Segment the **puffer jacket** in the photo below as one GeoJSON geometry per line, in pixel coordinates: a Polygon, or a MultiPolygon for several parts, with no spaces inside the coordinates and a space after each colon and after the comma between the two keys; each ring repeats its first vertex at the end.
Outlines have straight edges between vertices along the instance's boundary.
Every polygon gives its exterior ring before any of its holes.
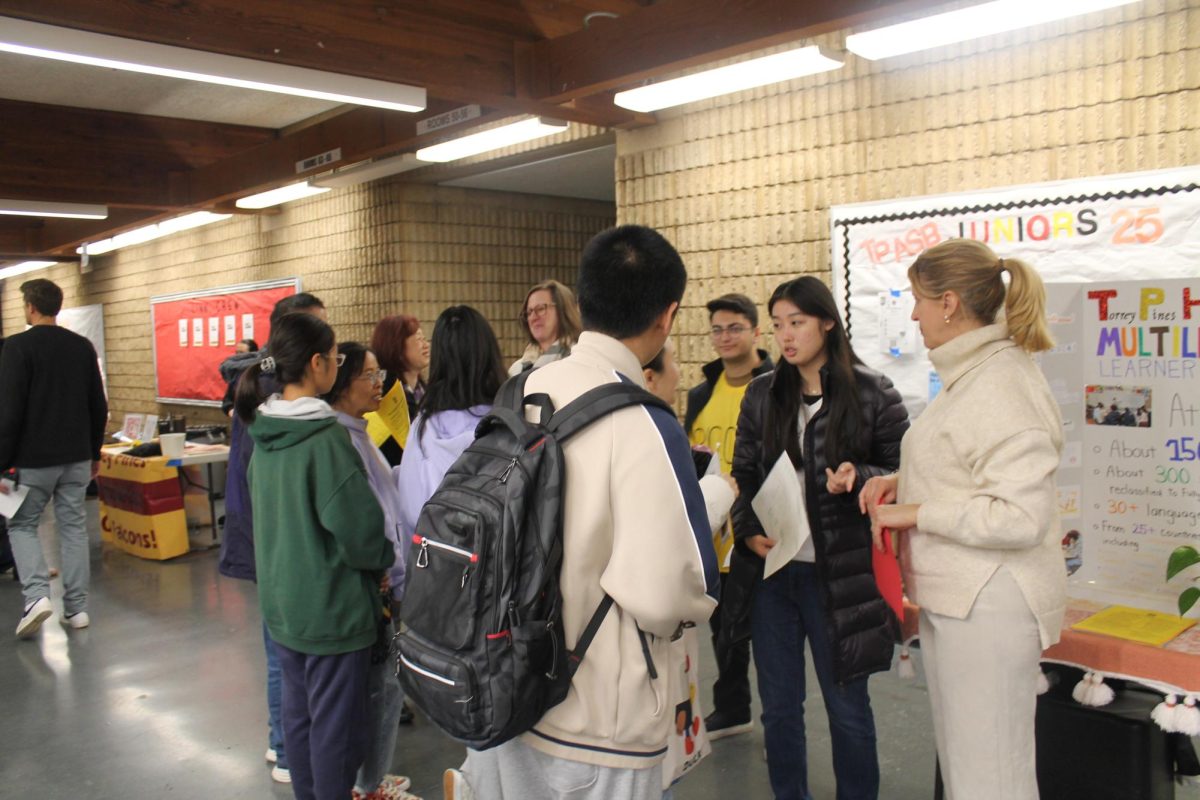
{"type": "MultiPolygon", "coordinates": [[[[826,491],[826,467],[837,467],[826,462],[825,438],[829,415],[823,406],[807,423],[803,431],[804,474],[807,510],[814,543],[816,568],[824,591],[836,682],[846,683],[889,668],[895,641],[894,616],[877,590],[873,574],[869,519],[858,510],[858,492],[869,477],[894,473],[900,464],[900,442],[909,425],[907,412],[899,394],[887,377],[862,365],[854,367],[862,402],[863,451],[869,455],[857,464],[854,491],[836,496],[826,491]]],[[[767,409],[779,369],[794,369],[783,361],[775,371],[752,380],[744,397],[738,425],[732,471],[741,491],[733,509],[733,523],[737,544],[736,557],[754,560],[760,579],[763,563],[745,544],[746,537],[763,534],[763,527],[750,505],[779,454],[770,452],[763,439],[767,409]]],[[[748,614],[749,595],[742,610],[748,614]]],[[[822,381],[827,381],[827,369],[822,370],[822,381]]]]}

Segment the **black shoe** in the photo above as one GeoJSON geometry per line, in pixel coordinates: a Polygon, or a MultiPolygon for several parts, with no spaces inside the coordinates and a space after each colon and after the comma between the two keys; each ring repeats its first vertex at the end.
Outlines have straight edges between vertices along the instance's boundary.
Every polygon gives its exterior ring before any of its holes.
{"type": "Polygon", "coordinates": [[[748,713],[737,717],[718,710],[709,714],[705,719],[705,725],[710,740],[714,740],[751,731],[753,727],[753,722],[748,713]]]}
{"type": "Polygon", "coordinates": [[[414,720],[414,715],[407,701],[403,702],[401,711],[398,720],[399,724],[402,725],[412,724],[414,720]]]}

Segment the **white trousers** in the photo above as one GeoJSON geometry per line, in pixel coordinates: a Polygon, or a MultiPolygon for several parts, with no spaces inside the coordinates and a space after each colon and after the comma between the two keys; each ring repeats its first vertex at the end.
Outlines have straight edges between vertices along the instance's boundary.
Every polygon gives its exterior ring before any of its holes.
{"type": "Polygon", "coordinates": [[[1037,623],[1015,580],[1005,568],[999,569],[981,591],[965,620],[922,611],[919,620],[920,649],[932,708],[937,749],[947,800],[1038,800],[1035,764],[1036,677],[1042,648],[1037,623]]]}

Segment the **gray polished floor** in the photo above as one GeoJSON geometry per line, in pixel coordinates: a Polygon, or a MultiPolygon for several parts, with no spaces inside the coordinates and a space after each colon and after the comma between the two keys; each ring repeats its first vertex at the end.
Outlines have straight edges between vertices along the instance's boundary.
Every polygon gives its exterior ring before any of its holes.
{"type": "MultiPolygon", "coordinates": [[[[93,536],[91,628],[67,633],[53,617],[34,641],[17,641],[12,635],[21,603],[19,586],[5,574],[0,582],[0,796],[87,799],[170,797],[178,800],[291,797],[287,787],[272,783],[263,756],[267,742],[260,618],[252,585],[218,576],[215,550],[198,550],[167,563],[143,561],[98,544],[96,502],[88,501],[93,536]]],[[[927,800],[932,797],[934,758],[926,690],[921,680],[900,680],[894,673],[873,677],[870,688],[877,719],[885,800],[927,800]]],[[[714,743],[714,751],[674,791],[678,800],[770,798],[760,728],[714,743]]],[[[461,761],[463,750],[418,717],[416,724],[401,728],[394,770],[412,777],[414,792],[426,798],[440,798],[440,771],[461,761]]],[[[817,692],[808,708],[811,791],[818,800],[834,799],[827,725],[817,692]]],[[[207,545],[208,534],[201,531],[193,544],[207,545]]],[[[1200,791],[1190,790],[1176,797],[1200,798],[1200,791]]]]}

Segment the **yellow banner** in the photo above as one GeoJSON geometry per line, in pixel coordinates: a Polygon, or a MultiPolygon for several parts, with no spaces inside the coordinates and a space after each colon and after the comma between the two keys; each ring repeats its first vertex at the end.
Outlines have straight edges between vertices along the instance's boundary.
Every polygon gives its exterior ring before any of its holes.
{"type": "Polygon", "coordinates": [[[178,477],[177,469],[167,465],[167,459],[162,457],[140,458],[126,455],[102,448],[100,460],[101,474],[105,477],[142,483],[152,483],[178,477]]]}
{"type": "Polygon", "coordinates": [[[145,559],[164,560],[186,554],[189,549],[186,516],[182,509],[155,515],[143,515],[109,506],[100,503],[102,539],[131,554],[145,559]]]}
{"type": "Polygon", "coordinates": [[[406,443],[411,422],[409,415],[407,399],[402,380],[397,380],[387,394],[383,397],[378,412],[370,412],[365,415],[368,435],[377,447],[382,445],[389,437],[394,438],[402,448],[406,443]]]}

